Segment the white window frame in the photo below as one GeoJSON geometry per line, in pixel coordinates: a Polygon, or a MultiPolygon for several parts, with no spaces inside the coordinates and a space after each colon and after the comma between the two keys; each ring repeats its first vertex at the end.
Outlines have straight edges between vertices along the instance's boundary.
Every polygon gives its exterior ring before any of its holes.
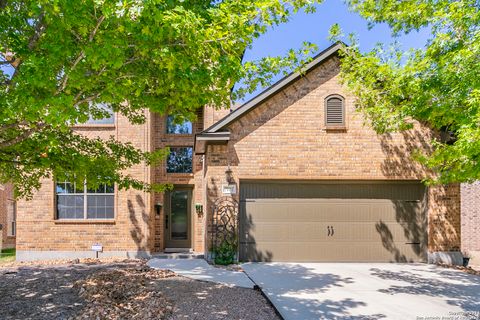
{"type": "Polygon", "coordinates": [[[55,181],[54,188],[55,186],[55,220],[86,220],[90,221],[105,220],[114,220],[116,215],[115,196],[116,190],[116,186],[114,185],[113,193],[89,193],[86,181],[86,179],[83,184],[83,192],[81,193],[77,192],[73,193],[57,193],[57,183],[70,183],[74,185],[75,192],[77,191],[76,186],[76,182],[64,181],[55,181]],[[97,195],[113,196],[113,218],[88,218],[88,196],[99,196],[97,195]],[[79,195],[83,196],[83,218],[59,218],[58,209],[58,196],[74,196],[79,195]]]}
{"type": "Polygon", "coordinates": [[[111,116],[107,118],[98,119],[94,119],[90,116],[86,123],[84,124],[89,125],[95,125],[99,126],[106,125],[108,126],[116,124],[115,123],[116,114],[115,113],[110,106],[104,103],[99,103],[95,105],[100,109],[101,109],[105,110],[109,112],[111,116]],[[107,122],[101,122],[105,120],[110,120],[107,122]]]}
{"type": "Polygon", "coordinates": [[[11,213],[12,214],[11,221],[8,216],[7,214],[7,221],[10,221],[9,226],[7,226],[7,236],[14,237],[16,236],[16,224],[17,208],[16,201],[12,199],[8,199],[7,202],[8,202],[8,206],[7,213],[11,213]],[[11,207],[12,212],[8,211],[11,207]]]}

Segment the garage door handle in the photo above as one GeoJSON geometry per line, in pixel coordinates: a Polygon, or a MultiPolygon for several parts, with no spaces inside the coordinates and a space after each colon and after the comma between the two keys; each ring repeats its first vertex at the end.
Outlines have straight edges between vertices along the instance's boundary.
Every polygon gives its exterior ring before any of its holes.
{"type": "Polygon", "coordinates": [[[334,234],[334,230],[333,226],[327,226],[327,236],[333,236],[334,234]]]}

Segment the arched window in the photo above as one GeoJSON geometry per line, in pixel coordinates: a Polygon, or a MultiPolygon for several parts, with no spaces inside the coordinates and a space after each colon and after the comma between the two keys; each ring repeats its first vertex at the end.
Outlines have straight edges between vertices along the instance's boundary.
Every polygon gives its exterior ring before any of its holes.
{"type": "Polygon", "coordinates": [[[325,100],[325,122],[326,126],[345,126],[345,113],[344,98],[337,94],[328,96],[325,100]]]}

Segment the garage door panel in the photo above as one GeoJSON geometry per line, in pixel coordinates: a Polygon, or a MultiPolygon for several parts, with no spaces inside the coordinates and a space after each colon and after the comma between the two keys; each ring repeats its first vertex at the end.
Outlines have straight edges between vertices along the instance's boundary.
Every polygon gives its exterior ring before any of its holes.
{"type": "Polygon", "coordinates": [[[413,248],[418,246],[407,244],[401,244],[389,250],[377,246],[373,246],[367,243],[355,243],[346,247],[339,243],[335,245],[331,245],[324,243],[298,242],[287,242],[283,243],[273,242],[264,242],[257,244],[251,244],[244,246],[241,255],[245,257],[247,261],[260,261],[269,262],[274,261],[297,262],[313,262],[311,261],[321,262],[419,262],[418,257],[423,257],[423,251],[419,252],[413,248]],[[327,257],[324,259],[318,259],[312,260],[312,252],[315,252],[318,257],[327,257]]]}
{"type": "Polygon", "coordinates": [[[417,221],[424,221],[423,216],[416,215],[416,212],[422,210],[421,203],[411,203],[403,201],[395,201],[385,200],[368,202],[352,199],[347,200],[329,199],[309,199],[310,201],[303,199],[257,199],[255,200],[248,200],[244,204],[249,215],[254,215],[257,222],[276,220],[276,221],[287,222],[307,219],[313,222],[319,222],[327,220],[332,221],[354,221],[377,220],[400,222],[415,219],[421,219],[417,221]]]}
{"type": "Polygon", "coordinates": [[[293,222],[288,224],[282,223],[256,223],[254,227],[247,231],[248,233],[247,237],[256,241],[324,241],[328,239],[327,231],[327,223],[321,223],[293,222]]]}
{"type": "MultiPolygon", "coordinates": [[[[417,183],[411,184],[411,189],[406,185],[385,184],[382,188],[371,188],[367,196],[376,198],[347,199],[349,185],[335,186],[335,191],[343,190],[340,197],[327,190],[329,186],[308,184],[308,188],[294,184],[289,187],[297,195],[299,190],[319,187],[321,193],[331,194],[334,198],[290,198],[284,184],[277,193],[273,184],[253,184],[259,195],[268,194],[268,198],[255,197],[255,193],[251,189],[252,184],[241,185],[240,232],[240,259],[251,261],[424,261],[426,257],[426,221],[424,206],[424,187],[417,183]],[[388,189],[387,196],[381,192],[388,189]],[[396,189],[399,193],[393,198],[396,189]]],[[[360,194],[357,184],[353,189],[352,196],[360,194]]]]}
{"type": "Polygon", "coordinates": [[[336,241],[344,242],[355,241],[367,241],[390,240],[395,243],[410,242],[419,242],[423,240],[424,233],[424,228],[419,227],[417,232],[411,232],[411,226],[404,226],[394,223],[386,223],[382,221],[377,222],[345,223],[334,222],[327,223],[292,222],[288,224],[280,223],[256,223],[255,227],[248,230],[247,237],[256,241],[336,241]]]}

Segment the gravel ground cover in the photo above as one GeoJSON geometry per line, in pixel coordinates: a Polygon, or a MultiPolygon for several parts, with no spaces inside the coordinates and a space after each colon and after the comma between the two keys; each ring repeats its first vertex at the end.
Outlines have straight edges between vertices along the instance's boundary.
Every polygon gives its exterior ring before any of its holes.
{"type": "Polygon", "coordinates": [[[170,271],[150,269],[144,260],[103,260],[85,259],[73,261],[52,261],[40,263],[13,263],[0,266],[0,319],[149,319],[278,319],[273,309],[259,292],[250,289],[229,287],[212,283],[193,280],[177,276],[170,271]]]}

